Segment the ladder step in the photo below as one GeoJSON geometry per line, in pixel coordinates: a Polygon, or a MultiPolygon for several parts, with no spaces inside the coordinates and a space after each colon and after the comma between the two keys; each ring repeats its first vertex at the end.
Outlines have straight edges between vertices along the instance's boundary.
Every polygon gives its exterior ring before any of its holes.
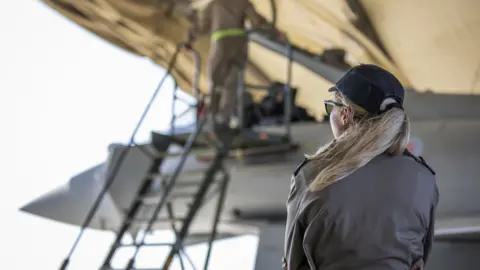
{"type": "MultiPolygon", "coordinates": [[[[169,218],[163,217],[158,217],[155,221],[156,224],[161,223],[168,223],[172,222],[169,218]]],[[[143,219],[134,219],[133,218],[132,223],[148,223],[149,221],[149,219],[147,218],[143,219]]],[[[173,220],[175,224],[180,225],[185,221],[185,218],[174,218],[173,220]]]]}
{"type": "MultiPolygon", "coordinates": [[[[133,268],[133,270],[163,270],[163,268],[133,268]]],[[[109,270],[125,270],[125,268],[109,268],[109,270]]]]}
{"type": "MultiPolygon", "coordinates": [[[[179,175],[179,177],[186,176],[203,176],[207,168],[198,168],[200,169],[190,170],[182,170],[179,175]]],[[[162,173],[158,173],[150,175],[150,177],[154,180],[159,180],[163,178],[164,177],[169,177],[173,176],[173,172],[160,172],[162,173]]]]}
{"type": "MultiPolygon", "coordinates": [[[[170,193],[168,201],[172,201],[176,199],[187,199],[195,197],[199,186],[202,183],[200,182],[189,182],[177,183],[170,193]]],[[[160,199],[163,194],[160,192],[151,193],[147,194],[141,198],[137,198],[146,206],[156,205],[160,199]]],[[[207,191],[205,198],[209,198],[209,196],[214,196],[216,192],[216,187],[217,183],[215,179],[212,184],[215,187],[207,191]]],[[[192,202],[188,202],[187,205],[189,208],[192,202]]]]}
{"type": "MultiPolygon", "coordinates": [[[[181,171],[178,166],[174,171],[179,173],[178,178],[162,179],[166,176],[173,176],[171,170],[167,173],[157,173],[160,166],[160,158],[156,158],[149,169],[142,185],[138,191],[134,200],[130,208],[127,212],[122,226],[117,233],[117,237],[103,265],[109,264],[115,251],[120,247],[136,247],[136,250],[141,247],[146,246],[167,246],[171,250],[168,259],[179,253],[179,249],[185,239],[188,235],[188,229],[193,219],[198,212],[202,203],[208,196],[209,189],[217,180],[218,172],[226,173],[223,169],[222,160],[225,156],[225,150],[221,149],[207,149],[201,153],[211,153],[215,156],[214,163],[205,168],[181,171]],[[165,243],[157,243],[137,245],[136,243],[126,244],[120,244],[121,240],[123,236],[131,226],[135,226],[145,227],[143,223],[148,224],[144,230],[151,231],[155,223],[161,223],[157,225],[173,225],[174,231],[178,225],[182,228],[176,233],[177,239],[175,244],[165,243]],[[186,202],[182,200],[179,203],[187,205],[186,214],[181,206],[179,208],[176,202],[173,206],[171,200],[187,198],[186,202]],[[167,207],[168,217],[159,217],[158,215],[162,213],[162,207],[167,207]],[[185,179],[187,175],[200,175],[199,177],[192,177],[185,179]],[[165,188],[168,188],[168,196],[164,198],[165,188]],[[176,217],[174,210],[181,210],[182,213],[175,213],[180,217],[176,217]]],[[[194,155],[201,151],[192,151],[180,153],[165,152],[158,153],[158,156],[183,156],[180,160],[180,165],[185,165],[187,155],[194,155]]],[[[129,268],[133,265],[137,252],[129,263],[129,268]]],[[[134,268],[141,270],[148,270],[148,268],[134,268]]],[[[167,265],[172,261],[168,260],[164,263],[167,265]]],[[[190,144],[186,147],[191,150],[190,144]]]]}
{"type": "MultiPolygon", "coordinates": [[[[145,247],[158,247],[165,246],[170,247],[174,245],[174,243],[145,243],[141,245],[138,246],[145,247]]],[[[120,247],[133,247],[137,246],[136,244],[132,243],[130,244],[122,244],[118,246],[120,247]]]]}
{"type": "MultiPolygon", "coordinates": [[[[165,217],[158,217],[156,220],[156,222],[170,222],[170,219],[165,217]]],[[[184,218],[179,218],[177,217],[173,219],[176,222],[182,222],[186,219],[184,218]]],[[[135,219],[135,221],[142,222],[148,222],[148,220],[146,219],[135,219]]]]}
{"type": "MultiPolygon", "coordinates": [[[[193,198],[202,182],[207,168],[202,168],[197,170],[183,171],[181,172],[177,183],[173,187],[169,196],[170,200],[178,199],[193,198]],[[189,180],[179,181],[180,178],[186,177],[187,175],[189,180]],[[193,176],[198,176],[198,180],[196,177],[194,179],[190,178],[193,176]]],[[[161,193],[162,187],[157,187],[157,191],[152,192],[140,198],[145,205],[155,205],[160,199],[163,194],[161,193]]],[[[159,173],[157,174],[153,174],[149,177],[159,182],[164,177],[172,174],[159,173]]]]}
{"type": "MultiPolygon", "coordinates": [[[[171,201],[177,199],[185,199],[192,198],[196,195],[195,191],[188,192],[184,191],[178,191],[174,190],[170,193],[168,197],[168,201],[171,201]]],[[[156,194],[148,194],[141,198],[143,200],[143,204],[147,206],[152,205],[156,205],[160,199],[162,195],[163,194],[158,193],[156,194]]]]}
{"type": "MultiPolygon", "coordinates": [[[[214,155],[214,151],[212,149],[206,148],[192,148],[192,150],[187,154],[192,155],[205,155],[209,154],[210,155],[214,155]]],[[[178,152],[174,153],[166,152],[157,152],[155,155],[156,158],[163,158],[174,157],[178,157],[182,156],[184,152],[178,152]]]]}

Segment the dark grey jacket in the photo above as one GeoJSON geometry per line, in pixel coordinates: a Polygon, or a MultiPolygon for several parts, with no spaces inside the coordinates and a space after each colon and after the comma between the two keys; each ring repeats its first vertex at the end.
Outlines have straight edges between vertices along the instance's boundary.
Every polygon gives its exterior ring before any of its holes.
{"type": "Polygon", "coordinates": [[[287,205],[288,214],[285,238],[285,258],[288,270],[363,270],[409,270],[417,263],[426,262],[431,245],[434,226],[434,215],[439,197],[433,170],[421,159],[408,155],[394,156],[380,155],[350,175],[320,191],[312,192],[308,191],[308,185],[315,177],[319,171],[312,163],[304,161],[293,174],[287,205]]]}

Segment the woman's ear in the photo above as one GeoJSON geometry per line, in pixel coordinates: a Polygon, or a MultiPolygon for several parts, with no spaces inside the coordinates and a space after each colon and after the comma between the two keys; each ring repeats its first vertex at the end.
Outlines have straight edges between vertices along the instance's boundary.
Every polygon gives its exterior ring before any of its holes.
{"type": "Polygon", "coordinates": [[[349,108],[342,108],[341,115],[341,121],[343,126],[347,126],[350,122],[351,116],[351,112],[349,108]]]}

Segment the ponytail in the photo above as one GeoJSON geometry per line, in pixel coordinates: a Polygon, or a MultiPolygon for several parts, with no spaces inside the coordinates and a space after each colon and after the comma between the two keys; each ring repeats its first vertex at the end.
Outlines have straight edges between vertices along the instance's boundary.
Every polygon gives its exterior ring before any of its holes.
{"type": "Polygon", "coordinates": [[[407,147],[409,141],[410,131],[410,121],[404,110],[396,106],[388,106],[396,102],[392,99],[387,99],[382,106],[381,110],[387,108],[386,111],[379,115],[371,116],[362,108],[351,102],[338,92],[336,92],[336,99],[352,109],[354,113],[352,120],[348,128],[342,135],[323,146],[313,155],[306,157],[312,160],[321,170],[309,187],[311,191],[322,189],[334,182],[342,179],[352,173],[366,164],[378,155],[385,153],[392,155],[399,155],[403,153],[407,147]]]}

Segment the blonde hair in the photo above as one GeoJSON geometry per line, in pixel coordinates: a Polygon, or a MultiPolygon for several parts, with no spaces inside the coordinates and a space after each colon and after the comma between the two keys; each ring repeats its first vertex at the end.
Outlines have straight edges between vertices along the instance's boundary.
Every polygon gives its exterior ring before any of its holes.
{"type": "MultiPolygon", "coordinates": [[[[352,173],[366,164],[378,155],[385,153],[392,155],[399,155],[403,153],[407,147],[410,135],[410,122],[408,117],[403,110],[395,107],[379,115],[374,115],[368,114],[366,110],[353,103],[345,97],[340,92],[336,92],[335,97],[336,101],[345,105],[351,110],[351,118],[348,128],[337,138],[324,145],[313,155],[307,156],[315,166],[321,168],[319,173],[309,187],[311,191],[322,189],[334,182],[338,181],[352,173]]],[[[394,99],[386,99],[382,105],[382,110],[389,104],[396,102],[394,99]]]]}

